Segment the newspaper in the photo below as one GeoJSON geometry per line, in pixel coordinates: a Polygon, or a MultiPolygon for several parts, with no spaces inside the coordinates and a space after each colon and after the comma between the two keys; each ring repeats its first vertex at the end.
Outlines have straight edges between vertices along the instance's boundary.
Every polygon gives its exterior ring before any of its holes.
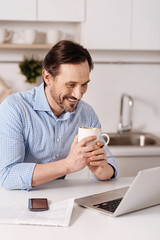
{"type": "Polygon", "coordinates": [[[17,224],[32,225],[36,225],[57,226],[69,226],[70,221],[72,213],[74,203],[74,199],[69,199],[62,202],[54,203],[49,206],[49,210],[40,212],[34,212],[30,211],[26,206],[26,208],[20,207],[16,207],[0,206],[0,223],[5,224],[17,224]]]}

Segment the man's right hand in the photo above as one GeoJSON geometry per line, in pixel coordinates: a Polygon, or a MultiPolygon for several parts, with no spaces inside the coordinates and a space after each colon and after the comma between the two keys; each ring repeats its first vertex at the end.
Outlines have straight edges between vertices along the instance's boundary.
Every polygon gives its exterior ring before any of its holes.
{"type": "Polygon", "coordinates": [[[91,145],[85,145],[88,143],[97,139],[95,138],[97,137],[93,136],[87,137],[78,142],[78,135],[76,135],[72,144],[69,154],[65,160],[64,159],[64,163],[67,169],[67,173],[70,173],[78,171],[84,168],[89,163],[89,159],[92,155],[92,151],[99,149],[99,145],[98,147],[97,144],[91,145]]]}

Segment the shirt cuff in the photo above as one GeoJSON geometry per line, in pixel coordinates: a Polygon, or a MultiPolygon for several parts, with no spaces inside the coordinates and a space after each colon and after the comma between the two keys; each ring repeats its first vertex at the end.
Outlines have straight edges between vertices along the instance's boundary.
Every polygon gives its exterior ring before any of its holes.
{"type": "Polygon", "coordinates": [[[114,167],[115,166],[113,166],[109,163],[108,163],[113,169],[114,172],[111,178],[109,179],[111,179],[115,178],[115,174],[116,170],[114,167]]]}

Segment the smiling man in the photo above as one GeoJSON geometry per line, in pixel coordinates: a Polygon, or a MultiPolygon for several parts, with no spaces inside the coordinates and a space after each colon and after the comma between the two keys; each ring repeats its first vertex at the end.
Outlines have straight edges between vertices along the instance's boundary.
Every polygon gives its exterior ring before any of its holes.
{"type": "Polygon", "coordinates": [[[3,186],[8,189],[22,189],[29,190],[36,186],[58,178],[64,178],[67,174],[79,171],[86,167],[90,169],[97,179],[102,180],[107,180],[118,176],[118,168],[116,163],[108,148],[100,141],[93,145],[87,145],[87,143],[96,139],[94,136],[85,138],[79,142],[77,136],[79,126],[93,127],[100,128],[101,126],[97,116],[92,107],[80,99],[86,91],[90,80],[90,72],[93,68],[92,60],[88,51],[82,46],[71,41],[64,40],[59,42],[49,51],[44,60],[42,73],[44,81],[39,87],[34,88],[30,91],[20,92],[6,98],[0,106],[0,179],[3,186]]]}

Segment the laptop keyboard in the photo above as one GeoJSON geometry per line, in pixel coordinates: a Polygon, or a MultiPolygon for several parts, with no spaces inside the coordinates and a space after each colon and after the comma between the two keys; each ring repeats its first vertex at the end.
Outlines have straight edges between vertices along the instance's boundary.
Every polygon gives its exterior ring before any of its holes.
{"type": "Polygon", "coordinates": [[[113,213],[116,209],[120,203],[122,199],[123,198],[118,198],[120,199],[117,199],[101,203],[93,205],[95,207],[106,210],[113,213]]]}

